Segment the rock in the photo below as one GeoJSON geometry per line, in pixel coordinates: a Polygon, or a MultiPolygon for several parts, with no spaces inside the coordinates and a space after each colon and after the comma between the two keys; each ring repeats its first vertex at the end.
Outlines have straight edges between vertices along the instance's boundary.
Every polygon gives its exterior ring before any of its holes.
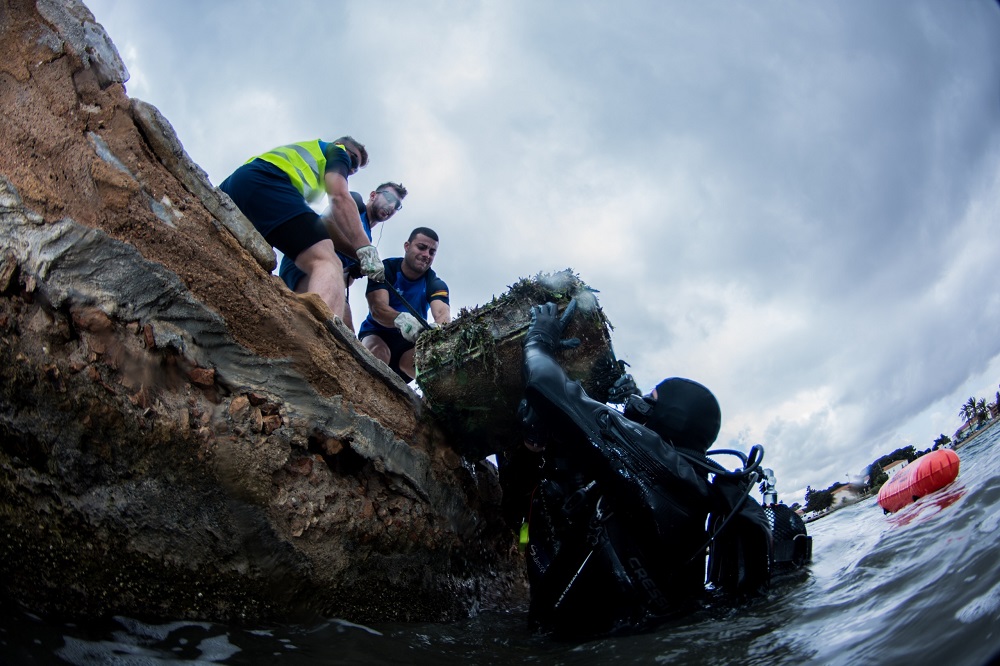
{"type": "Polygon", "coordinates": [[[206,368],[200,368],[196,367],[191,369],[188,373],[188,376],[193,383],[199,386],[204,387],[212,386],[215,382],[215,373],[214,369],[206,368]]]}
{"type": "Polygon", "coordinates": [[[73,0],[16,0],[0,8],[0,308],[0,562],[0,594],[35,612],[82,618],[117,614],[226,621],[286,620],[318,614],[361,622],[453,620],[484,610],[520,607],[528,597],[523,564],[500,517],[496,469],[459,460],[447,435],[428,418],[425,401],[372,358],[341,322],[318,322],[274,276],[243,222],[222,220],[226,202],[188,160],[170,126],[153,108],[126,97],[126,73],[112,44],[85,6],[73,0]]]}
{"type": "Polygon", "coordinates": [[[276,265],[276,257],[273,250],[226,194],[210,184],[207,174],[190,159],[170,124],[154,106],[133,98],[131,110],[138,127],[159,159],[178,180],[183,183],[186,189],[198,198],[201,202],[255,259],[267,271],[272,271],[276,265]]]}
{"type": "Polygon", "coordinates": [[[50,43],[57,52],[61,51],[59,39],[64,40],[69,50],[79,57],[83,67],[94,72],[102,88],[106,88],[113,83],[125,83],[129,77],[127,70],[111,40],[101,25],[97,23],[94,16],[82,3],[57,0],[38,0],[35,4],[39,15],[46,21],[53,26],[59,37],[50,43]]]}

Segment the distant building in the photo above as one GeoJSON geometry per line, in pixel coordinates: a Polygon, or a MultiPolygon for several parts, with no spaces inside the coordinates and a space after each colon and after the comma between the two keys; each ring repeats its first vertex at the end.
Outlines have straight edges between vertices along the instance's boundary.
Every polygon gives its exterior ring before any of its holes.
{"type": "Polygon", "coordinates": [[[832,491],[832,502],[831,507],[835,507],[841,505],[851,503],[857,500],[859,494],[852,484],[846,484],[841,486],[840,486],[832,491]]]}
{"type": "Polygon", "coordinates": [[[974,430],[974,426],[970,420],[964,423],[955,433],[953,439],[956,441],[962,441],[974,430]]]}
{"type": "Polygon", "coordinates": [[[904,459],[905,460],[896,460],[890,463],[883,467],[883,472],[885,472],[888,476],[890,478],[896,473],[908,464],[908,461],[904,459]]]}

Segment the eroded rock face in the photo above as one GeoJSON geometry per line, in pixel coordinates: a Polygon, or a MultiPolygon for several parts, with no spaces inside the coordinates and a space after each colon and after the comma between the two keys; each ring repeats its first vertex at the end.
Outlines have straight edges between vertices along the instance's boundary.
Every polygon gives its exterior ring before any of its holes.
{"type": "Polygon", "coordinates": [[[35,611],[86,614],[126,613],[223,620],[279,618],[315,613],[362,621],[455,619],[485,608],[518,606],[527,598],[521,560],[499,516],[499,488],[493,466],[465,462],[430,420],[421,399],[364,350],[347,329],[317,322],[270,271],[275,255],[243,217],[187,157],[168,123],[152,106],[125,96],[126,73],[110,40],[83,5],[70,0],[0,1],[0,255],[0,534],[0,570],[4,593],[35,611]]]}

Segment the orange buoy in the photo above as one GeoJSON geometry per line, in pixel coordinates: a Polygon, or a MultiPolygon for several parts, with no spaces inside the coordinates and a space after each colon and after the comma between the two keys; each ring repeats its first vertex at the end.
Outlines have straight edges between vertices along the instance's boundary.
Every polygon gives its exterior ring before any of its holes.
{"type": "Polygon", "coordinates": [[[878,503],[886,513],[895,512],[922,497],[951,483],[957,478],[959,471],[959,458],[952,449],[937,449],[911,462],[898,472],[881,487],[878,496],[878,503]]]}

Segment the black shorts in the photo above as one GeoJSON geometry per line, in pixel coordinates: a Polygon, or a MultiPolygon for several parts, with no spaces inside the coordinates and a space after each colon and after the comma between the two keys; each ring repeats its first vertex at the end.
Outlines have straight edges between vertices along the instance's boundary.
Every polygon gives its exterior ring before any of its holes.
{"type": "Polygon", "coordinates": [[[277,167],[261,160],[255,160],[243,165],[220,184],[219,189],[229,195],[240,210],[251,222],[268,243],[293,260],[299,253],[318,242],[330,238],[318,214],[310,208],[303,196],[292,184],[288,176],[277,167]]]}
{"type": "Polygon", "coordinates": [[[264,238],[268,243],[279,250],[293,261],[303,251],[323,240],[329,240],[329,235],[319,215],[314,212],[308,212],[294,218],[280,225],[264,238]]]}
{"type": "Polygon", "coordinates": [[[378,331],[369,330],[359,333],[360,340],[373,335],[380,337],[386,343],[390,350],[390,358],[389,367],[405,382],[409,383],[412,379],[401,370],[399,366],[399,361],[402,354],[407,351],[415,347],[414,343],[407,341],[397,329],[378,331]]]}

